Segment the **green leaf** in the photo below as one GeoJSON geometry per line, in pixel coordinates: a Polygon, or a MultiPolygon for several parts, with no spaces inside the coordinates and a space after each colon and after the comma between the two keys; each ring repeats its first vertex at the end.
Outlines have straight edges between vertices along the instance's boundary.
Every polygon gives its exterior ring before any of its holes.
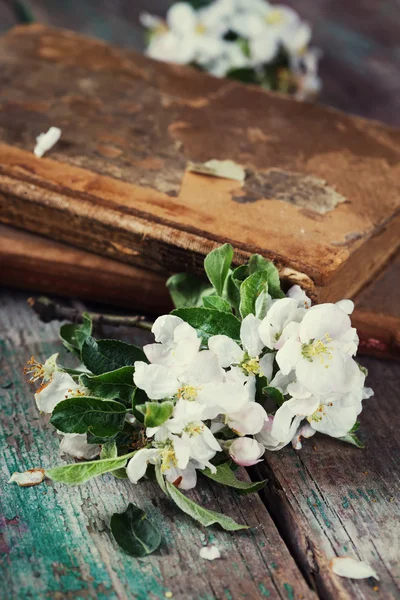
{"type": "Polygon", "coordinates": [[[116,458],[112,458],[87,462],[81,462],[53,468],[45,471],[46,477],[47,477],[55,481],[71,485],[78,485],[86,482],[92,478],[125,467],[127,460],[132,457],[134,453],[132,453],[116,458]]]}
{"type": "Polygon", "coordinates": [[[280,406],[285,402],[285,400],[284,396],[280,390],[276,388],[268,386],[264,386],[262,390],[262,394],[271,398],[280,406]]]}
{"type": "Polygon", "coordinates": [[[113,459],[117,458],[118,454],[116,442],[114,440],[110,440],[103,444],[101,449],[100,458],[101,459],[113,459]]]}
{"type": "Polygon", "coordinates": [[[171,314],[178,316],[188,323],[197,330],[198,335],[202,338],[202,343],[207,344],[209,337],[219,334],[226,335],[236,341],[240,341],[240,322],[233,314],[219,311],[214,309],[202,308],[197,308],[175,309],[171,314]]]}
{"type": "Polygon", "coordinates": [[[160,402],[147,402],[143,405],[136,405],[136,409],[141,412],[144,416],[144,425],[147,427],[156,427],[161,425],[170,418],[173,412],[174,406],[173,402],[169,401],[160,402]]]}
{"type": "Polygon", "coordinates": [[[357,447],[361,449],[365,449],[365,444],[357,437],[355,433],[351,433],[353,432],[351,430],[349,433],[342,437],[337,438],[344,442],[348,443],[357,447]]]}
{"type": "Polygon", "coordinates": [[[237,289],[240,290],[241,285],[244,280],[248,277],[249,277],[250,273],[248,265],[239,265],[241,266],[236,267],[232,273],[232,280],[234,283],[237,289]]]}
{"type": "Polygon", "coordinates": [[[67,433],[82,433],[91,432],[93,435],[101,437],[112,437],[123,428],[126,413],[126,409],[121,403],[109,400],[104,400],[92,397],[73,397],[60,402],[53,411],[51,419],[51,423],[60,431],[67,433]]]}
{"type": "Polygon", "coordinates": [[[259,83],[259,79],[255,70],[251,68],[237,68],[233,69],[230,69],[225,76],[236,81],[239,81],[243,83],[248,83],[257,84],[259,83]]]}
{"type": "Polygon", "coordinates": [[[247,494],[256,492],[264,487],[267,480],[256,482],[255,483],[238,480],[230,467],[230,462],[226,462],[217,466],[217,473],[212,473],[208,468],[203,470],[202,473],[207,477],[225,486],[235,488],[240,494],[247,494]]]}
{"type": "Polygon", "coordinates": [[[215,249],[207,255],[204,261],[204,268],[209,279],[219,296],[222,296],[225,284],[227,278],[234,254],[232,246],[229,244],[225,244],[220,247],[215,249]]]}
{"type": "Polygon", "coordinates": [[[136,389],[133,380],[134,366],[127,366],[119,369],[98,375],[93,376],[85,374],[81,375],[80,380],[83,386],[94,396],[106,399],[119,399],[127,403],[131,404],[134,393],[136,389]]]}
{"type": "Polygon", "coordinates": [[[62,341],[67,350],[75,354],[80,357],[82,346],[84,342],[92,333],[92,319],[88,313],[83,313],[81,325],[68,323],[61,326],[59,334],[62,341]]]}
{"type": "Polygon", "coordinates": [[[116,541],[121,548],[128,554],[135,557],[143,557],[152,553],[158,548],[161,542],[161,536],[159,531],[147,518],[145,512],[130,502],[127,509],[124,513],[115,513],[111,519],[111,530],[116,541]]]}
{"type": "Polygon", "coordinates": [[[234,520],[227,516],[213,511],[208,510],[198,505],[181,492],[172,484],[166,481],[165,483],[168,494],[174,501],[179,508],[204,526],[208,527],[214,524],[219,524],[224,530],[231,531],[235,531],[248,528],[248,526],[236,523],[234,520]]]}
{"type": "Polygon", "coordinates": [[[265,259],[260,255],[256,254],[252,255],[249,261],[249,270],[251,274],[258,272],[263,271],[267,273],[268,291],[272,298],[276,299],[285,297],[285,295],[281,289],[280,282],[279,273],[277,269],[274,264],[270,261],[265,259]]]}
{"type": "Polygon", "coordinates": [[[232,311],[230,304],[222,298],[218,296],[207,296],[202,298],[204,308],[210,308],[218,310],[222,312],[226,312],[231,313],[232,311]]]}
{"type": "Polygon", "coordinates": [[[167,280],[166,285],[169,291],[174,304],[176,308],[201,306],[201,302],[204,294],[210,293],[214,292],[208,283],[203,281],[194,275],[185,273],[181,273],[172,276],[167,280]]]}
{"type": "Polygon", "coordinates": [[[133,345],[117,340],[96,340],[92,337],[88,337],[83,344],[81,354],[82,360],[85,365],[93,374],[98,375],[114,371],[126,366],[133,366],[135,361],[147,361],[145,354],[141,349],[133,345]]]}
{"type": "Polygon", "coordinates": [[[255,314],[256,310],[256,301],[261,293],[268,291],[268,273],[265,271],[258,271],[246,278],[242,283],[240,289],[240,302],[239,309],[241,316],[243,319],[249,314],[255,314]]]}

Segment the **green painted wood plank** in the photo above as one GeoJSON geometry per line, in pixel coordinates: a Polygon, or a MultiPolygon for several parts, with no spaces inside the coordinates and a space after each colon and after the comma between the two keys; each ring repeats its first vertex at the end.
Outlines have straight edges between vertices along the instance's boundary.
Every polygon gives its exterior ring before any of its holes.
{"type": "Polygon", "coordinates": [[[172,591],[173,598],[223,599],[262,598],[313,598],[258,495],[241,497],[205,480],[201,482],[194,494],[195,499],[211,509],[224,511],[235,519],[248,523],[253,529],[237,534],[228,534],[216,528],[205,530],[180,512],[160,492],[154,483],[147,481],[136,486],[108,475],[80,487],[71,488],[50,482],[36,487],[24,488],[5,484],[13,471],[40,466],[45,468],[65,462],[58,455],[58,439],[46,416],[40,416],[34,404],[31,387],[24,381],[22,371],[24,363],[33,353],[40,360],[60,349],[56,326],[40,324],[28,307],[21,293],[0,296],[0,329],[2,358],[0,381],[0,417],[1,451],[4,458],[0,477],[1,531],[1,570],[4,575],[0,583],[0,596],[8,599],[35,598],[60,598],[135,599],[142,600],[167,598],[172,591]],[[164,540],[160,550],[146,559],[135,559],[122,553],[110,536],[109,526],[111,513],[124,510],[130,500],[146,511],[162,533],[164,540]],[[199,558],[199,550],[206,540],[217,543],[223,558],[212,563],[199,558]]]}

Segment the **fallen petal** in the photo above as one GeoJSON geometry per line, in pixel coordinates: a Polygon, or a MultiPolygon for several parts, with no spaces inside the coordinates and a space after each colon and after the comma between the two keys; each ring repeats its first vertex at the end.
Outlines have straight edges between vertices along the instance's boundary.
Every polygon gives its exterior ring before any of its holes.
{"type": "Polygon", "coordinates": [[[372,577],[379,581],[379,578],[375,570],[365,562],[349,557],[336,557],[331,560],[330,565],[332,572],[339,576],[354,579],[362,579],[372,577]]]}
{"type": "Polygon", "coordinates": [[[44,469],[40,468],[34,468],[26,471],[22,473],[16,472],[12,475],[8,482],[9,483],[15,482],[22,487],[28,487],[32,486],[37,485],[43,482],[45,476],[44,473],[44,469]]]}
{"type": "Polygon", "coordinates": [[[205,546],[201,548],[199,554],[201,558],[212,561],[213,560],[220,558],[220,552],[218,548],[215,546],[211,545],[209,546],[205,546]]]}
{"type": "Polygon", "coordinates": [[[188,171],[189,171],[206,175],[239,181],[243,185],[246,175],[245,169],[240,165],[230,160],[224,160],[222,161],[213,159],[203,163],[195,163],[189,162],[187,166],[188,171]]]}

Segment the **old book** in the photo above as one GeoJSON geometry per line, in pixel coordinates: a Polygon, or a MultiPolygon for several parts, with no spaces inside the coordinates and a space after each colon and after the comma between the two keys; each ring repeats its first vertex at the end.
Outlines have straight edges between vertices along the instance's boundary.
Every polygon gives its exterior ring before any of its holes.
{"type": "Polygon", "coordinates": [[[115,259],[158,272],[200,271],[205,253],[226,240],[233,244],[237,264],[255,251],[275,261],[284,279],[301,284],[318,301],[356,295],[394,253],[400,239],[400,132],[380,124],[353,117],[319,106],[305,104],[231,81],[218,80],[190,69],[168,65],[65,31],[35,25],[13,29],[0,42],[0,220],[115,259]],[[210,176],[189,170],[192,163],[203,163],[211,159],[230,160],[246,169],[244,182],[210,176]],[[53,125],[62,128],[61,141],[42,159],[32,154],[36,137],[53,125]]]}

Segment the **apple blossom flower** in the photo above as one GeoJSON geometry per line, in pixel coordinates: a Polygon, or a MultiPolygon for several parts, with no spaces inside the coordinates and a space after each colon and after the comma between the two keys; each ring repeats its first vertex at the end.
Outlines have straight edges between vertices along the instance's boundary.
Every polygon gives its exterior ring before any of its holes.
{"type": "MultiPolygon", "coordinates": [[[[351,357],[357,349],[358,339],[356,331],[352,326],[348,314],[335,304],[322,304],[308,309],[301,323],[288,334],[276,356],[277,362],[284,375],[294,370],[298,381],[313,394],[320,395],[333,392],[344,393],[349,391],[359,383],[359,368],[351,357]]],[[[278,303],[269,310],[270,313],[278,303]]]]}
{"type": "Polygon", "coordinates": [[[30,375],[29,381],[32,383],[37,381],[38,379],[42,379],[43,383],[49,381],[57,369],[57,360],[60,353],[55,353],[48,358],[43,364],[35,360],[34,356],[31,357],[29,361],[27,361],[27,365],[24,369],[24,375],[30,375]]]}
{"type": "Polygon", "coordinates": [[[307,309],[311,307],[311,300],[306,294],[304,290],[298,285],[294,285],[287,291],[287,297],[295,299],[298,303],[298,307],[301,307],[307,309]]]}
{"type": "Polygon", "coordinates": [[[73,378],[67,373],[55,370],[50,380],[39,388],[35,394],[35,398],[37,406],[40,412],[52,413],[56,405],[66,399],[72,397],[85,395],[85,390],[83,386],[75,382],[73,378]]]}
{"type": "Polygon", "coordinates": [[[196,477],[195,466],[193,462],[189,462],[189,451],[185,442],[177,436],[172,435],[166,441],[158,443],[157,447],[147,448],[143,448],[137,451],[129,462],[127,468],[127,473],[129,480],[136,484],[145,474],[148,464],[161,465],[161,470],[163,474],[169,482],[173,483],[182,489],[190,489],[196,485],[196,477]]]}
{"type": "Polygon", "coordinates": [[[65,454],[78,459],[92,460],[100,454],[101,448],[99,444],[89,444],[87,441],[87,434],[68,434],[62,434],[64,436],[60,443],[60,451],[61,455],[65,454]]]}
{"type": "Polygon", "coordinates": [[[234,462],[241,466],[250,466],[262,461],[262,457],[265,450],[263,444],[252,438],[248,437],[242,437],[234,440],[228,444],[228,452],[234,462]]]}
{"type": "Polygon", "coordinates": [[[264,428],[254,437],[258,442],[262,444],[265,449],[271,451],[277,451],[281,449],[289,443],[295,435],[303,417],[293,417],[293,415],[287,407],[287,402],[285,402],[277,411],[275,415],[269,415],[269,419],[264,424],[264,428]]]}
{"type": "Polygon", "coordinates": [[[245,375],[249,376],[260,375],[270,380],[272,373],[274,354],[268,353],[259,358],[264,348],[264,344],[259,335],[260,320],[252,314],[248,314],[242,321],[240,331],[240,337],[243,348],[235,341],[225,335],[218,335],[210,337],[208,344],[209,349],[217,356],[222,367],[227,368],[233,366],[239,366],[245,375]]]}
{"type": "Polygon", "coordinates": [[[305,309],[299,308],[297,299],[291,298],[282,298],[273,303],[259,327],[259,336],[266,347],[270,349],[278,349],[282,347],[288,338],[297,333],[300,321],[304,318],[305,309]]]}

